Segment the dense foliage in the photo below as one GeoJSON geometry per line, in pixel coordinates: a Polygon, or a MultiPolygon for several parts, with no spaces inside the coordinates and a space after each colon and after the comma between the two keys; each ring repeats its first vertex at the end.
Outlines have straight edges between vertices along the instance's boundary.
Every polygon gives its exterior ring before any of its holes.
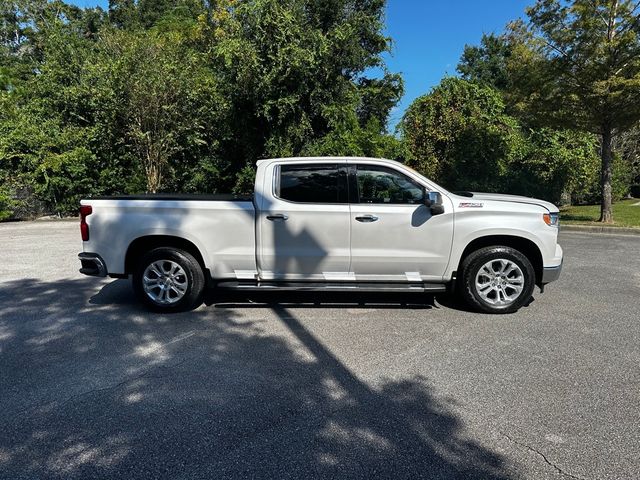
{"type": "Polygon", "coordinates": [[[371,79],[363,73],[375,66],[385,71],[380,55],[388,49],[389,40],[382,34],[384,2],[380,0],[336,0],[329,2],[313,0],[223,0],[211,4],[195,0],[111,0],[109,11],[77,8],[58,1],[30,0],[2,2],[0,44],[0,211],[12,210],[21,215],[52,211],[63,214],[75,212],[80,196],[147,191],[213,192],[250,190],[254,161],[263,157],[317,154],[396,156],[400,142],[385,131],[389,113],[404,91],[400,76],[388,72],[371,79]]]}
{"type": "Polygon", "coordinates": [[[419,98],[409,108],[402,121],[402,127],[407,146],[412,153],[408,162],[454,190],[478,190],[501,191],[545,198],[560,203],[564,194],[582,201],[592,195],[591,189],[597,184],[598,162],[595,137],[545,128],[532,129],[522,126],[516,118],[508,114],[502,96],[499,91],[487,85],[456,78],[447,78],[429,94],[419,98]]]}
{"type": "Polygon", "coordinates": [[[503,91],[511,110],[521,116],[527,124],[591,133],[600,138],[601,176],[601,221],[611,221],[611,201],[616,195],[616,182],[625,181],[624,169],[633,169],[635,161],[628,158],[629,145],[626,141],[627,151],[616,150],[616,141],[637,127],[640,117],[640,36],[639,3],[631,0],[538,0],[527,12],[530,23],[514,22],[503,36],[484,36],[481,47],[468,47],[465,51],[459,70],[464,77],[486,82],[503,91]],[[616,153],[627,160],[624,164],[616,160],[616,153]]]}
{"type": "Polygon", "coordinates": [[[390,113],[403,94],[402,77],[387,70],[382,58],[392,41],[383,34],[385,0],[110,0],[109,9],[81,8],[56,0],[6,0],[0,3],[0,218],[75,213],[79,198],[90,195],[165,191],[246,193],[252,189],[254,163],[258,158],[301,155],[363,155],[401,159],[450,189],[502,191],[536,196],[555,201],[597,201],[602,198],[599,151],[603,151],[603,121],[612,128],[610,142],[611,186],[614,199],[628,194],[631,183],[640,183],[640,138],[638,123],[638,21],[630,2],[539,0],[529,12],[531,23],[513,22],[502,35],[485,35],[479,45],[466,47],[458,68],[461,78],[445,78],[440,85],[410,105],[395,136],[386,131],[390,113]],[[601,33],[606,18],[611,26],[608,38],[601,33]],[[552,51],[566,45],[573,56],[552,51]],[[567,33],[556,23],[574,22],[567,33]]]}

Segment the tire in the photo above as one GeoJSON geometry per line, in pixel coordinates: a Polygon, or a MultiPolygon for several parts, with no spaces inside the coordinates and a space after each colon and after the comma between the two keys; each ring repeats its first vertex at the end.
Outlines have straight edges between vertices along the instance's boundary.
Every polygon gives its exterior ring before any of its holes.
{"type": "Polygon", "coordinates": [[[171,313],[191,310],[198,307],[203,301],[205,282],[204,272],[197,260],[188,252],[173,247],[160,247],[147,252],[139,261],[133,273],[133,287],[138,299],[153,311],[163,313],[171,313]]]}
{"type": "Polygon", "coordinates": [[[463,261],[460,292],[465,302],[476,311],[494,314],[500,314],[513,313],[529,302],[535,286],[535,271],[529,259],[519,251],[510,247],[502,246],[490,246],[478,250],[468,255],[463,261]]]}

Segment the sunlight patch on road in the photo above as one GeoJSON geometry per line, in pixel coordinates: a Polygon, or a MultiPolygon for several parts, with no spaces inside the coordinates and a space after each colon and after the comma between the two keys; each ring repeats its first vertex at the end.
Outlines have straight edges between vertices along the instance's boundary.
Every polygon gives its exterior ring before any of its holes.
{"type": "Polygon", "coordinates": [[[177,337],[171,341],[162,343],[152,339],[149,339],[144,343],[135,347],[134,351],[134,355],[138,357],[145,358],[153,357],[156,360],[161,361],[170,358],[166,348],[170,345],[187,339],[194,335],[196,331],[191,331],[177,337]]]}

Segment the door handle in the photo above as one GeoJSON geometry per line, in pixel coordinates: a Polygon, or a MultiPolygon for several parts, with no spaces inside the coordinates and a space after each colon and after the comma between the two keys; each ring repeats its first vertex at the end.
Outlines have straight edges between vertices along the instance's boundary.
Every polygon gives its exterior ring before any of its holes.
{"type": "Polygon", "coordinates": [[[367,223],[375,222],[379,219],[377,216],[368,214],[367,215],[363,215],[355,217],[356,220],[360,222],[367,223]]]}
{"type": "Polygon", "coordinates": [[[282,221],[286,221],[288,218],[288,216],[283,214],[276,214],[272,215],[267,215],[266,218],[271,221],[282,220],[282,221]]]}

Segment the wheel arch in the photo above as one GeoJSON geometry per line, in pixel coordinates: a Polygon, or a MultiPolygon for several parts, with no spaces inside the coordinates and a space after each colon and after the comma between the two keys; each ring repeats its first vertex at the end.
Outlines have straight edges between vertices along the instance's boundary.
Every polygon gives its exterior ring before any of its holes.
{"type": "Polygon", "coordinates": [[[127,249],[124,266],[126,274],[132,274],[137,259],[146,252],[158,247],[169,247],[181,249],[191,254],[197,260],[208,279],[210,277],[210,273],[206,266],[203,256],[198,247],[192,242],[182,237],[160,234],[152,234],[139,237],[132,241],[127,249]]]}
{"type": "Polygon", "coordinates": [[[485,247],[496,246],[504,246],[513,248],[519,251],[529,259],[534,269],[537,285],[541,284],[543,272],[543,259],[541,249],[531,240],[524,237],[513,235],[488,235],[480,237],[474,239],[465,247],[459,260],[456,272],[458,277],[461,271],[462,264],[467,256],[473,252],[485,247]]]}

